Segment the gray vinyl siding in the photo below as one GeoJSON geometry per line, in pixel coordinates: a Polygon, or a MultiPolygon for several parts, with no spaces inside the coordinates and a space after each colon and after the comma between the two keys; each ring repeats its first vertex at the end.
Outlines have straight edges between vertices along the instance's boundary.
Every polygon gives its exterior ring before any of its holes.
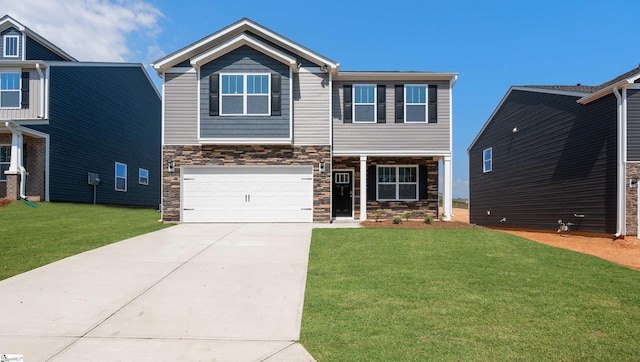
{"type": "Polygon", "coordinates": [[[357,82],[356,84],[369,84],[386,85],[386,123],[343,123],[343,85],[355,83],[351,82],[335,82],[333,89],[333,136],[334,152],[385,151],[421,152],[430,151],[447,153],[451,151],[450,138],[450,128],[451,124],[449,82],[416,82],[420,84],[437,84],[437,110],[438,114],[437,123],[395,123],[395,84],[411,84],[403,82],[396,82],[392,83],[371,81],[373,82],[357,82]]]}
{"type": "Polygon", "coordinates": [[[87,172],[99,173],[101,181],[97,188],[97,203],[148,206],[156,207],[160,202],[161,162],[161,100],[142,67],[133,64],[131,67],[83,66],[51,66],[50,71],[50,125],[32,127],[37,130],[50,134],[50,200],[89,203],[93,202],[93,187],[87,184],[87,172]],[[127,164],[127,192],[115,191],[115,162],[127,164]],[[138,184],[138,168],[149,170],[149,186],[138,184]]]}
{"type": "Polygon", "coordinates": [[[11,27],[0,32],[0,60],[22,60],[23,43],[22,38],[22,33],[15,28],[11,27]],[[18,57],[4,57],[4,35],[15,35],[19,36],[18,41],[18,57]]]}
{"type": "Polygon", "coordinates": [[[166,73],[164,87],[164,145],[194,144],[198,144],[197,123],[197,114],[198,110],[197,103],[197,75],[194,71],[187,73],[166,73]]]}
{"type": "Polygon", "coordinates": [[[27,36],[26,39],[26,60],[36,60],[59,61],[64,61],[65,59],[45,47],[36,41],[31,38],[27,36]]]}
{"type": "Polygon", "coordinates": [[[554,230],[558,228],[558,220],[575,223],[571,230],[614,234],[616,227],[616,98],[611,95],[585,105],[576,102],[579,97],[516,90],[512,90],[469,151],[470,199],[470,222],[478,225],[511,228],[554,230]],[[492,148],[492,171],[483,174],[483,149],[492,148]],[[573,214],[586,215],[579,219],[573,214]]]}
{"type": "Polygon", "coordinates": [[[200,130],[200,138],[290,138],[290,79],[288,66],[248,46],[243,46],[202,66],[200,70],[200,115],[201,119],[200,130]],[[281,107],[282,111],[280,116],[209,116],[209,76],[215,73],[277,73],[281,75],[281,107]]]}
{"type": "Polygon", "coordinates": [[[293,79],[294,89],[293,95],[294,105],[294,144],[299,145],[330,145],[330,88],[327,80],[328,76],[323,73],[312,73],[307,71],[303,68],[299,73],[295,74],[293,79]]]}
{"type": "MultiPolygon", "coordinates": [[[[29,69],[30,76],[29,85],[29,108],[25,109],[0,109],[0,119],[10,119],[14,120],[29,119],[38,119],[40,112],[41,105],[40,102],[40,96],[41,82],[39,79],[39,75],[35,69],[29,69]]],[[[27,69],[22,69],[22,71],[27,71],[27,69]]]]}
{"type": "Polygon", "coordinates": [[[640,89],[627,89],[627,161],[640,161],[640,89]]]}

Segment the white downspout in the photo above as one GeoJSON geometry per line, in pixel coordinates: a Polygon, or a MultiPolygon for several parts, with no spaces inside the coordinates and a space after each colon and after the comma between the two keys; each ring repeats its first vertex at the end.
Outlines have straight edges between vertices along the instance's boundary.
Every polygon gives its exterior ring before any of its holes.
{"type": "Polygon", "coordinates": [[[626,214],[626,199],[625,195],[626,187],[626,175],[624,155],[624,151],[625,137],[622,106],[622,98],[617,86],[614,85],[613,92],[617,100],[617,172],[617,198],[616,203],[617,213],[616,232],[613,237],[617,238],[624,234],[626,214]]]}
{"type": "Polygon", "coordinates": [[[45,98],[45,79],[39,63],[36,63],[36,68],[40,81],[40,108],[38,117],[42,119],[44,118],[45,98]]]}
{"type": "Polygon", "coordinates": [[[5,126],[11,131],[13,136],[12,145],[12,151],[11,158],[10,171],[20,171],[20,199],[26,199],[26,170],[23,165],[22,149],[23,147],[23,139],[22,132],[10,121],[6,121],[5,126]]]}

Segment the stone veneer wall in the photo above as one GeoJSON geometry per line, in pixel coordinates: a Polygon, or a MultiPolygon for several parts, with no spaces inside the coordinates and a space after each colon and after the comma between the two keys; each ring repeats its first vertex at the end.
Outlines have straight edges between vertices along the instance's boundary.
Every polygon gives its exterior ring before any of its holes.
{"type": "Polygon", "coordinates": [[[326,173],[321,174],[318,169],[319,160],[324,160],[327,166],[330,162],[330,146],[253,145],[187,145],[183,146],[163,146],[163,182],[162,199],[163,221],[168,222],[180,222],[180,166],[204,166],[239,165],[313,165],[314,191],[314,203],[313,218],[315,222],[328,222],[330,218],[330,207],[331,173],[328,166],[326,173]],[[175,173],[168,172],[167,165],[170,160],[175,163],[175,173]]]}
{"type": "MultiPolygon", "coordinates": [[[[420,219],[428,214],[434,217],[436,216],[438,201],[438,162],[431,157],[396,157],[392,158],[374,157],[368,157],[367,162],[367,166],[378,165],[420,165],[427,166],[427,191],[428,195],[426,199],[415,201],[385,201],[367,200],[367,219],[374,219],[374,213],[381,212],[381,219],[390,219],[396,216],[403,216],[406,211],[412,211],[411,218],[420,219]]],[[[336,157],[333,161],[333,171],[338,171],[341,169],[354,169],[354,218],[358,219],[360,216],[360,162],[359,157],[354,158],[342,157],[336,157]]]]}
{"type": "Polygon", "coordinates": [[[635,187],[630,187],[628,180],[634,177],[640,177],[640,163],[626,163],[626,170],[627,176],[626,189],[626,235],[638,235],[638,187],[640,187],[640,183],[636,184],[635,187]]]}

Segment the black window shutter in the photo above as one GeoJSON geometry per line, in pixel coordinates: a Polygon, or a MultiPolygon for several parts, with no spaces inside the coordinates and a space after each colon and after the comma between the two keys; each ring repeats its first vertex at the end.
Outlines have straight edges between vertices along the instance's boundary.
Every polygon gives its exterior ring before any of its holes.
{"type": "Polygon", "coordinates": [[[213,74],[209,76],[209,116],[219,116],[219,74],[213,74]]]}
{"type": "Polygon", "coordinates": [[[344,85],[343,88],[343,123],[352,123],[352,101],[353,103],[352,94],[352,85],[344,85]]]}
{"type": "Polygon", "coordinates": [[[395,85],[395,123],[404,123],[404,85],[395,85]]]}
{"type": "Polygon", "coordinates": [[[26,72],[22,72],[21,76],[22,80],[21,99],[21,108],[24,109],[28,109],[29,107],[29,80],[30,76],[28,71],[24,71],[26,72]]]}
{"type": "Polygon", "coordinates": [[[375,165],[371,165],[367,167],[367,190],[366,194],[367,198],[367,201],[375,201],[376,199],[376,192],[377,186],[376,184],[377,176],[376,172],[377,170],[375,165]]]}
{"type": "Polygon", "coordinates": [[[419,186],[419,200],[423,200],[428,198],[428,167],[425,165],[421,165],[420,164],[418,172],[419,182],[418,188],[419,186]]]}
{"type": "Polygon", "coordinates": [[[279,116],[282,114],[281,109],[281,75],[275,73],[271,75],[271,116],[279,116]]]}
{"type": "Polygon", "coordinates": [[[386,86],[384,85],[377,85],[377,123],[386,123],[386,86]]]}
{"type": "Polygon", "coordinates": [[[428,88],[428,123],[437,123],[437,86],[435,85],[429,85],[428,88]]]}

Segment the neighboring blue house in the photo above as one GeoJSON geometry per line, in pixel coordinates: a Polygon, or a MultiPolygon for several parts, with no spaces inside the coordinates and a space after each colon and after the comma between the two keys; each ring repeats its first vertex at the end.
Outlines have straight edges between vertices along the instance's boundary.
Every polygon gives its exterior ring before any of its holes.
{"type": "Polygon", "coordinates": [[[96,203],[147,206],[158,206],[160,202],[161,118],[161,100],[158,92],[141,64],[122,63],[80,62],[8,15],[0,18],[0,196],[11,199],[26,198],[43,201],[94,202],[94,186],[89,184],[89,173],[98,174],[99,182],[95,189],[96,203]]]}

